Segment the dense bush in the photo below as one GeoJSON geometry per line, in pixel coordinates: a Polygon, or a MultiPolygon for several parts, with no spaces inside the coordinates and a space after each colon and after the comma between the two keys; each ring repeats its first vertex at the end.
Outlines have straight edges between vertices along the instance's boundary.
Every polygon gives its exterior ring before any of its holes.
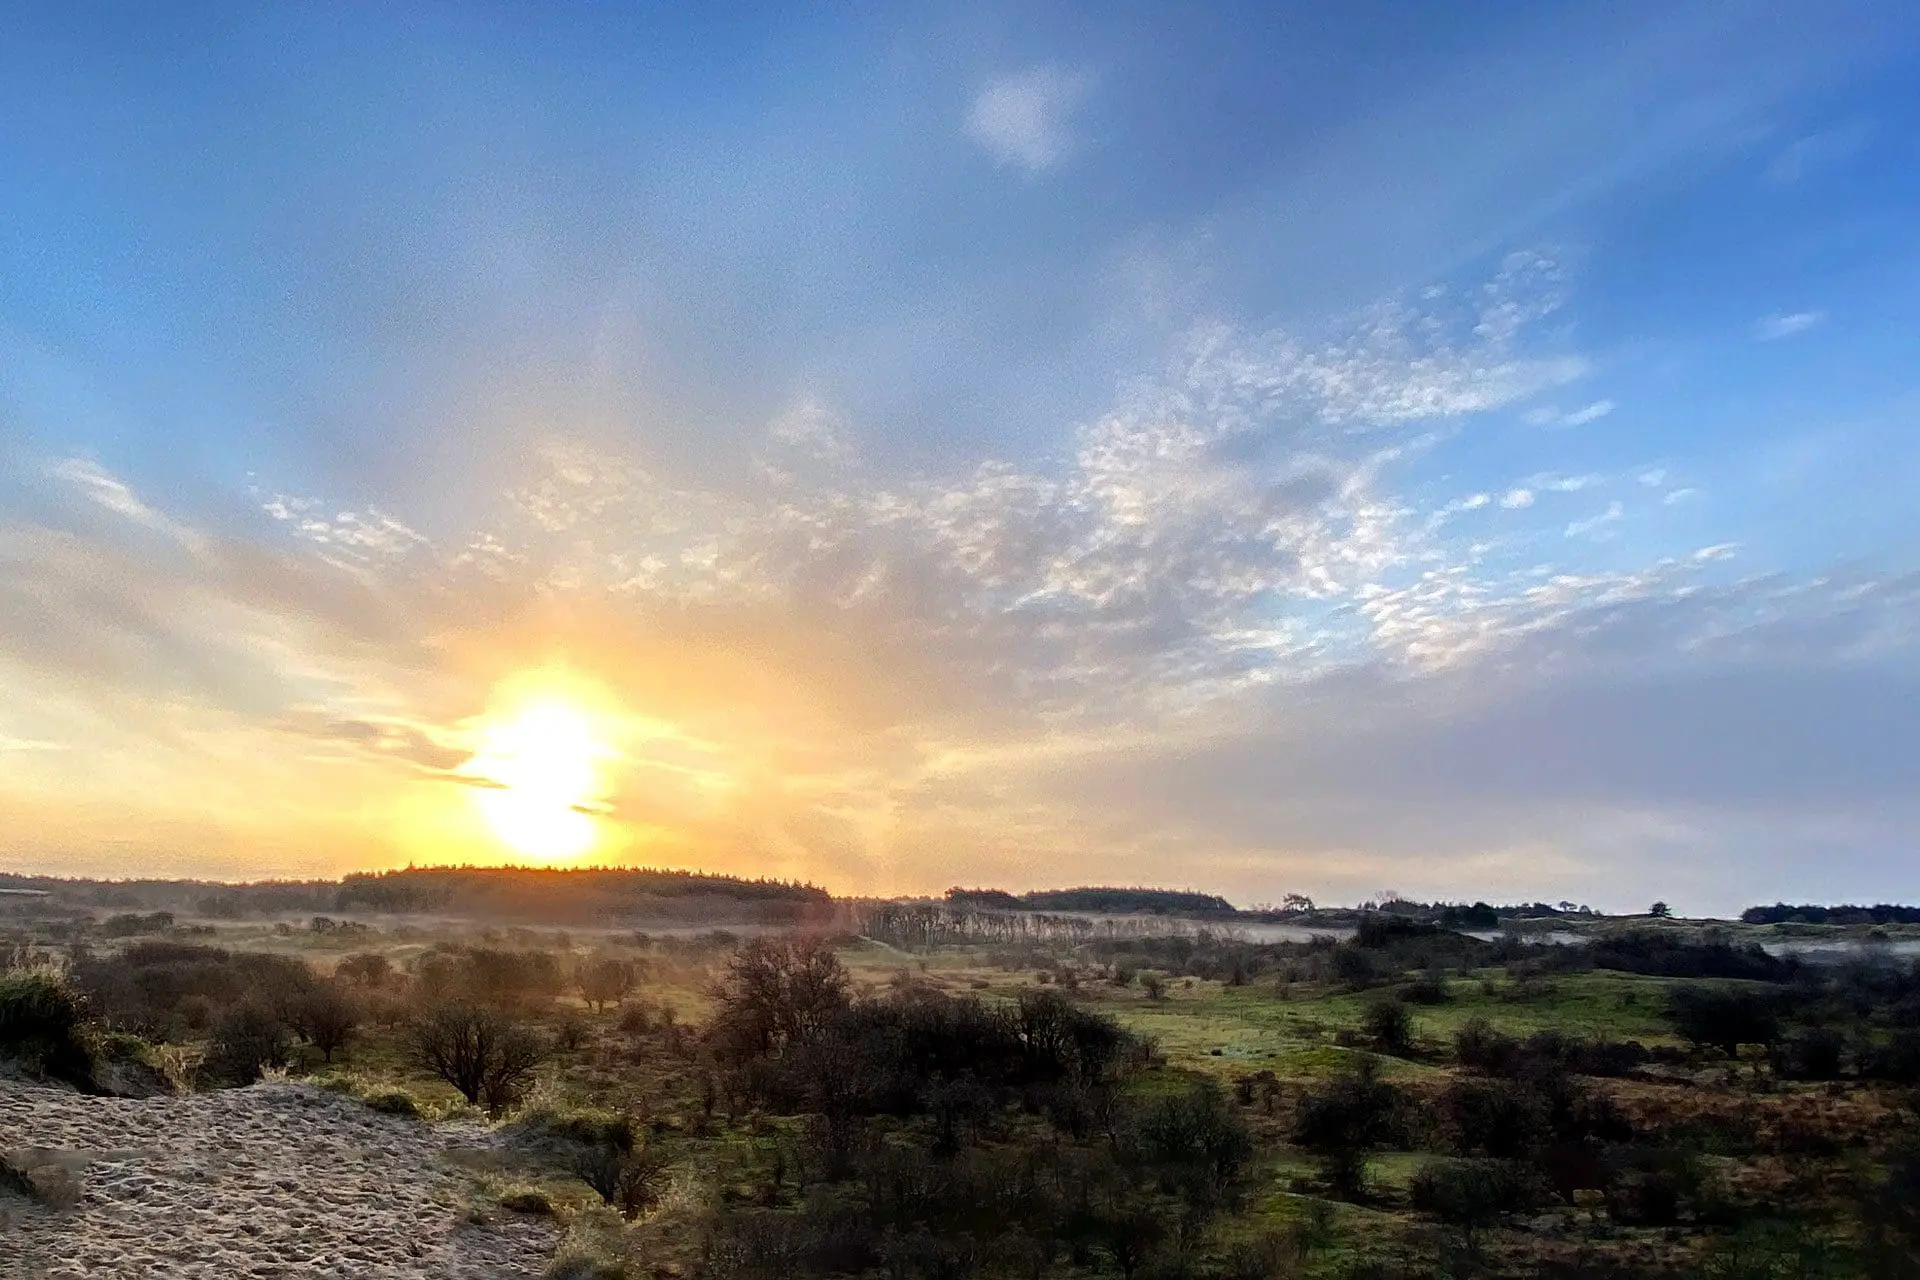
{"type": "Polygon", "coordinates": [[[1794,905],[1780,903],[1769,907],[1758,906],[1745,909],[1740,918],[1746,924],[1762,924],[1799,923],[1819,925],[1898,924],[1920,924],[1920,906],[1893,904],[1879,904],[1871,906],[1802,904],[1794,905]]]}
{"type": "Polygon", "coordinates": [[[1875,1046],[1863,1054],[1861,1065],[1863,1073],[1880,1080],[1903,1085],[1920,1085],[1920,1030],[1906,1029],[1894,1032],[1885,1043],[1875,1046]]]}
{"type": "Polygon", "coordinates": [[[1220,1204],[1230,1195],[1253,1152],[1252,1136],[1213,1080],[1200,1080],[1185,1094],[1163,1098],[1142,1110],[1135,1129],[1136,1150],[1142,1159],[1157,1170],[1163,1190],[1180,1194],[1187,1203],[1220,1204]]]}
{"type": "Polygon", "coordinates": [[[291,1046],[289,1032],[285,1023],[271,1011],[257,1004],[243,1003],[222,1014],[213,1028],[205,1068],[210,1076],[225,1083],[244,1086],[256,1080],[264,1068],[279,1068],[287,1065],[291,1046]]]}
{"type": "Polygon", "coordinates": [[[324,1060],[331,1063],[335,1053],[347,1045],[360,1025],[361,1013],[359,998],[339,982],[323,982],[316,984],[292,1003],[288,1016],[289,1025],[323,1054],[324,1060]]]}
{"type": "Polygon", "coordinates": [[[1867,1274],[1875,1280],[1912,1276],[1915,1260],[1920,1258],[1920,1144],[1909,1138],[1892,1152],[1883,1171],[1862,1189],[1860,1213],[1869,1267],[1867,1274]]]}
{"type": "Polygon", "coordinates": [[[1542,1093],[1511,1080],[1470,1078],[1453,1081],[1439,1096],[1439,1112],[1458,1151],[1506,1160],[1521,1159],[1541,1145],[1551,1132],[1551,1102],[1542,1093]]]}
{"type": "Polygon", "coordinates": [[[147,914],[117,914],[100,923],[97,930],[100,936],[107,938],[120,938],[167,932],[175,925],[172,912],[158,911],[147,914]]]}
{"type": "Polygon", "coordinates": [[[85,1032],[85,1008],[82,996],[69,982],[50,970],[16,970],[0,973],[0,1057],[12,1058],[33,1071],[83,1087],[91,1084],[94,1063],[85,1032]]]}
{"type": "Polygon", "coordinates": [[[134,1031],[155,1040],[177,1040],[204,1032],[226,1013],[246,1003],[270,1010],[283,1019],[316,985],[312,971],[299,960],[274,954],[234,952],[211,946],[157,940],[135,942],[115,956],[78,955],[73,964],[74,980],[87,994],[96,1012],[109,1026],[134,1031]]]}
{"type": "Polygon", "coordinates": [[[1803,967],[1795,957],[1775,957],[1756,944],[1735,944],[1719,939],[1697,942],[1659,930],[1640,930],[1603,936],[1588,944],[1543,949],[1539,961],[1561,967],[1583,966],[1659,977],[1789,982],[1803,967]]]}
{"type": "Polygon", "coordinates": [[[390,984],[395,973],[392,963],[385,955],[375,952],[352,954],[341,959],[335,968],[334,976],[339,980],[370,989],[380,989],[390,984]]]}
{"type": "Polygon", "coordinates": [[[1669,995],[1668,1016],[1679,1035],[1697,1045],[1716,1048],[1732,1058],[1743,1044],[1771,1045],[1780,1037],[1776,999],[1766,992],[1708,984],[1690,984],[1674,988],[1669,995]]]}
{"type": "Polygon", "coordinates": [[[1505,1215],[1526,1211],[1540,1202],[1539,1179],[1524,1165],[1503,1159],[1446,1159],[1429,1162],[1417,1170],[1408,1187],[1411,1206],[1461,1230],[1472,1248],[1476,1232],[1497,1223],[1505,1215]]]}
{"type": "Polygon", "coordinates": [[[1352,1199],[1363,1192],[1367,1154],[1397,1138],[1404,1130],[1406,1098],[1400,1089],[1379,1079],[1373,1059],[1362,1057],[1351,1072],[1335,1079],[1303,1100],[1294,1125],[1293,1140],[1316,1155],[1326,1182],[1335,1193],[1352,1199]]]}
{"type": "Polygon", "coordinates": [[[1606,1193],[1609,1215],[1622,1224],[1645,1226],[1671,1226],[1680,1222],[1683,1216],[1698,1205],[1706,1178],[1698,1157],[1687,1151],[1662,1148],[1633,1148],[1621,1150],[1606,1193]]]}
{"type": "Polygon", "coordinates": [[[1452,929],[1495,930],[1500,927],[1499,914],[1496,908],[1483,901],[1477,901],[1471,905],[1459,904],[1449,904],[1440,908],[1437,919],[1442,926],[1452,929]]]}
{"type": "Polygon", "coordinates": [[[1776,1072],[1786,1078],[1822,1081],[1834,1080],[1840,1076],[1846,1051],[1846,1036],[1830,1028],[1815,1027],[1807,1030],[1775,1046],[1773,1061],[1776,1072]]]}
{"type": "Polygon", "coordinates": [[[612,956],[603,956],[592,959],[580,966],[575,975],[575,981],[583,999],[598,1011],[602,1011],[609,1004],[617,1005],[633,992],[638,980],[638,972],[634,963],[612,956]]]}
{"type": "Polygon", "coordinates": [[[1411,1018],[1404,1004],[1398,998],[1386,997],[1369,1003],[1362,1014],[1362,1028],[1375,1048],[1382,1053],[1404,1055],[1410,1050],[1412,1042],[1411,1018]]]}
{"type": "Polygon", "coordinates": [[[508,1010],[522,1011],[542,1007],[562,992],[568,982],[555,956],[544,950],[513,950],[489,947],[439,946],[414,961],[414,979],[422,995],[431,1000],[458,998],[508,1010]]]}
{"type": "Polygon", "coordinates": [[[1541,1031],[1524,1041],[1498,1032],[1486,1018],[1476,1016],[1465,1023],[1455,1037],[1455,1056],[1462,1066],[1486,1075],[1520,1076],[1549,1071],[1597,1076],[1622,1076],[1647,1062],[1651,1053],[1637,1041],[1594,1040],[1541,1031]]]}
{"type": "Polygon", "coordinates": [[[1044,1111],[1070,1130],[1093,1123],[1102,1091],[1138,1046],[1114,1023],[1082,1009],[1055,991],[1025,992],[1012,1006],[990,1006],[977,999],[908,989],[879,999],[841,1005],[770,1041],[742,1034],[741,1025],[755,1026],[764,1014],[724,1004],[714,1022],[719,1044],[745,1091],[779,1111],[808,1111],[837,1119],[861,1115],[934,1116],[939,1123],[936,1144],[947,1148],[957,1142],[959,1113],[1018,1100],[1044,1111]],[[743,1055],[742,1045],[766,1046],[743,1055]]]}
{"type": "Polygon", "coordinates": [[[543,1108],[522,1116],[515,1124],[515,1142],[589,1185],[604,1201],[630,1220],[653,1205],[659,1197],[667,1164],[662,1155],[642,1142],[630,1116],[600,1110],[566,1111],[543,1108]]]}
{"type": "Polygon", "coordinates": [[[1394,914],[1369,914],[1360,919],[1354,937],[1340,948],[1372,953],[1376,966],[1397,972],[1441,967],[1474,968],[1490,962],[1499,952],[1494,945],[1439,925],[1394,914]]]}
{"type": "MultiPolygon", "coordinates": [[[[1135,1139],[1124,1144],[1056,1142],[970,1148],[938,1161],[891,1142],[862,1143],[853,1154],[839,1195],[811,1195],[791,1211],[733,1208],[717,1214],[708,1254],[717,1275],[781,1277],[828,1275],[927,1277],[1086,1275],[1184,1275],[1207,1239],[1208,1224],[1234,1197],[1237,1171],[1226,1174],[1227,1186],[1202,1170],[1221,1167],[1196,1154],[1209,1146],[1166,1134],[1151,1140],[1138,1131],[1171,1128],[1189,1136],[1196,1116],[1228,1118],[1196,1093],[1186,1101],[1196,1108],[1176,1119],[1171,1112],[1153,1107],[1138,1119],[1135,1139]]],[[[808,1154],[802,1165],[818,1168],[819,1156],[808,1154]]]]}

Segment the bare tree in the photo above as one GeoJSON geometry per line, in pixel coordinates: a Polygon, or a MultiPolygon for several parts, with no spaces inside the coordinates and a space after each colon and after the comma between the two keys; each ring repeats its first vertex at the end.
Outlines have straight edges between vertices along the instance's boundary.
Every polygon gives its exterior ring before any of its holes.
{"type": "Polygon", "coordinates": [[[458,1002],[436,1005],[417,1016],[413,1028],[413,1047],[419,1063],[457,1089],[470,1104],[483,1106],[494,1113],[504,1109],[519,1095],[545,1057],[545,1048],[533,1033],[490,1009],[458,1002]]]}
{"type": "Polygon", "coordinates": [[[774,941],[755,939],[742,946],[732,957],[716,993],[721,1007],[714,1026],[720,1043],[733,1054],[745,1058],[799,1044],[849,1005],[848,975],[830,948],[822,940],[774,941]]]}

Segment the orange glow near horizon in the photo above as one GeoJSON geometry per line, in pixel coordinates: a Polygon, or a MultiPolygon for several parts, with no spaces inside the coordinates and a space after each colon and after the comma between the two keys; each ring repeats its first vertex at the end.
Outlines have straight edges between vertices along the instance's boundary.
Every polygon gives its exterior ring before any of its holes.
{"type": "Polygon", "coordinates": [[[472,802],[494,837],[517,854],[546,862],[580,857],[591,851],[600,837],[594,813],[603,797],[602,762],[614,754],[584,702],[565,692],[543,689],[511,697],[482,724],[479,745],[464,772],[485,782],[471,791],[472,802]]]}

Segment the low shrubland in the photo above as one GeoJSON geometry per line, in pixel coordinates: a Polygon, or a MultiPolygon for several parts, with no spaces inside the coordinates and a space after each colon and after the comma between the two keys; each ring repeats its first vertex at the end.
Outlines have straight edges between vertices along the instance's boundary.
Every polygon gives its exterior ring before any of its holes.
{"type": "Polygon", "coordinates": [[[93,1083],[94,1053],[90,1040],[84,997],[74,984],[50,968],[0,971],[0,1058],[12,1059],[31,1072],[86,1088],[93,1083]]]}
{"type": "Polygon", "coordinates": [[[1164,935],[1060,929],[903,951],[881,942],[798,936],[539,934],[527,929],[408,931],[223,924],[216,938],[131,932],[113,943],[33,941],[34,968],[0,973],[0,1054],[88,1088],[108,1059],[146,1063],[184,1089],[241,1086],[272,1070],[323,1082],[390,1114],[499,1126],[504,1166],[477,1171],[476,1212],[541,1214],[564,1236],[558,1269],[581,1275],[972,1277],[1188,1280],[1447,1275],[1804,1276],[1823,1257],[1842,1275],[1898,1276],[1920,1238],[1911,1212],[1920,1165],[1903,1144],[1920,1069],[1920,977],[1878,952],[1851,966],[1796,965],[1675,924],[1564,947],[1466,937],[1433,921],[1381,914],[1341,941],[1254,943],[1212,924],[1164,935]]]}

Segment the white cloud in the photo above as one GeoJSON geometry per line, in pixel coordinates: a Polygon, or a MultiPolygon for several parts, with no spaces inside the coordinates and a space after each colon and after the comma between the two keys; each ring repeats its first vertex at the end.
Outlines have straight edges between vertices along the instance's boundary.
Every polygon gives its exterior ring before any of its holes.
{"type": "Polygon", "coordinates": [[[1818,309],[1783,314],[1778,313],[1767,316],[1756,322],[1753,331],[1755,339],[1759,341],[1775,341],[1796,335],[1819,325],[1827,319],[1826,312],[1818,309]]]}
{"type": "Polygon", "coordinates": [[[1578,427],[1594,422],[1611,414],[1617,406],[1611,399],[1602,399],[1575,410],[1564,412],[1558,407],[1553,405],[1536,406],[1522,415],[1522,420],[1529,425],[1544,426],[1578,427]]]}
{"type": "Polygon", "coordinates": [[[1529,478],[1526,483],[1537,491],[1568,493],[1579,492],[1603,483],[1606,477],[1593,473],[1565,476],[1552,473],[1540,473],[1529,478]]]}
{"type": "Polygon", "coordinates": [[[851,459],[854,451],[851,437],[842,419],[820,399],[809,395],[798,398],[786,407],[768,423],[766,433],[770,442],[826,462],[842,463],[851,459]]]}
{"type": "Polygon", "coordinates": [[[1698,496],[1699,491],[1695,488],[1689,487],[1681,487],[1667,493],[1662,500],[1664,505],[1677,505],[1698,496]]]}
{"type": "Polygon", "coordinates": [[[967,117],[966,131],[1000,163],[1038,172],[1057,166],[1071,151],[1075,142],[1070,126],[1091,84],[1087,74],[1048,65],[989,81],[975,97],[967,117]]]}
{"type": "Polygon", "coordinates": [[[1624,514],[1623,503],[1613,500],[1604,511],[1591,517],[1571,523],[1565,528],[1565,536],[1571,538],[1594,534],[1605,526],[1621,520],[1624,514]]]}
{"type": "Polygon", "coordinates": [[[324,549],[330,557],[360,565],[376,560],[399,560],[418,550],[431,549],[427,538],[381,509],[328,511],[317,500],[285,494],[259,495],[264,513],[288,526],[300,538],[324,549]]]}
{"type": "Polygon", "coordinates": [[[1511,510],[1522,509],[1533,506],[1535,499],[1533,492],[1525,488],[1515,488],[1505,492],[1500,501],[1501,508],[1511,510]]]}
{"type": "Polygon", "coordinates": [[[92,460],[71,456],[53,463],[48,469],[48,474],[75,487],[96,505],[128,520],[162,533],[192,550],[197,550],[204,544],[200,535],[159,513],[145,502],[123,481],[92,460]]]}
{"type": "Polygon", "coordinates": [[[1571,426],[1585,425],[1605,417],[1613,412],[1615,404],[1612,400],[1606,399],[1594,402],[1580,409],[1567,414],[1561,421],[1562,425],[1571,426]]]}
{"type": "Polygon", "coordinates": [[[1658,487],[1665,483],[1667,472],[1662,468],[1651,468],[1640,473],[1636,478],[1641,485],[1648,487],[1658,487]]]}

